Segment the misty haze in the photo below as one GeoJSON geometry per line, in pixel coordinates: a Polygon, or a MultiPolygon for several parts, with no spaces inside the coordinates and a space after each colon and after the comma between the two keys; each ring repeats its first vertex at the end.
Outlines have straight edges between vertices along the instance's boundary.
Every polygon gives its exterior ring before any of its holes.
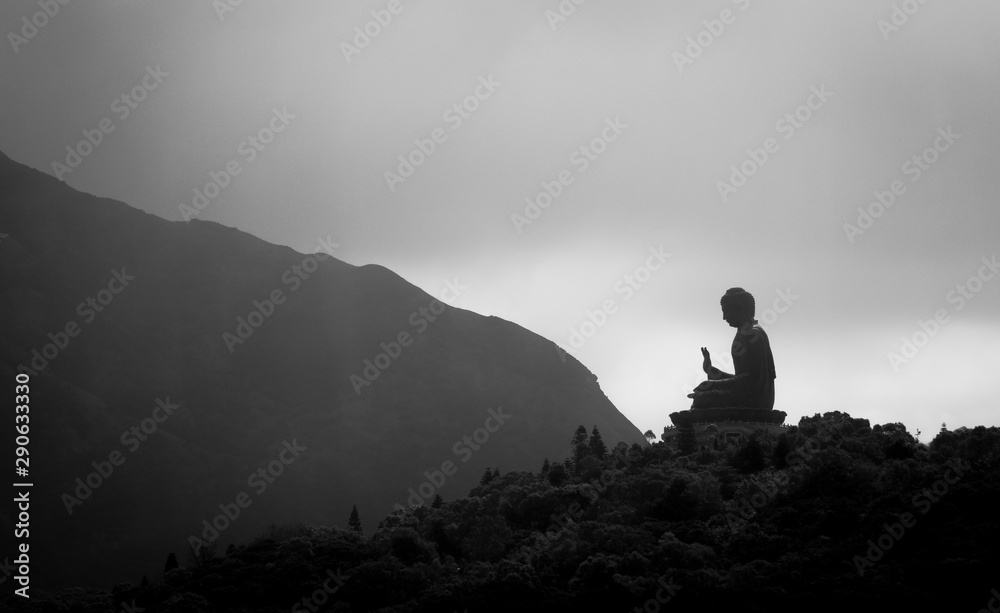
{"type": "Polygon", "coordinates": [[[25,0],[0,7],[0,313],[0,375],[8,391],[1,447],[9,467],[0,512],[0,610],[17,612],[290,612],[381,613],[525,611],[1000,611],[1000,433],[996,351],[1000,343],[1000,87],[1000,7],[988,3],[716,0],[709,2],[311,0],[174,2],[25,0]]]}

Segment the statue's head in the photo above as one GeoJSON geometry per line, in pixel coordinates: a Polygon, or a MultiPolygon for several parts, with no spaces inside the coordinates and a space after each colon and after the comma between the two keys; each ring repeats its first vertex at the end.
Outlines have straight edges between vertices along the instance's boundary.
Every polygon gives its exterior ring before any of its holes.
{"type": "Polygon", "coordinates": [[[754,320],[755,308],[755,302],[753,296],[748,292],[741,288],[729,288],[720,301],[723,313],[723,318],[730,326],[738,328],[743,324],[754,320]]]}

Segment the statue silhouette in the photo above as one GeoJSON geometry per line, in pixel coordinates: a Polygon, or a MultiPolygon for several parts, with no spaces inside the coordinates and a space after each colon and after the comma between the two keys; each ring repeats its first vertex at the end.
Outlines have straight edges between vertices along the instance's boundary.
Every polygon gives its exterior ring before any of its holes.
{"type": "Polygon", "coordinates": [[[738,287],[727,290],[721,301],[723,319],[732,327],[737,329],[731,348],[735,374],[726,373],[712,366],[709,351],[702,346],[703,368],[709,379],[699,384],[688,397],[693,399],[691,410],[715,408],[741,407],[771,410],[774,404],[774,391],[775,367],[767,334],[754,318],[755,304],[752,294],[738,287]]]}

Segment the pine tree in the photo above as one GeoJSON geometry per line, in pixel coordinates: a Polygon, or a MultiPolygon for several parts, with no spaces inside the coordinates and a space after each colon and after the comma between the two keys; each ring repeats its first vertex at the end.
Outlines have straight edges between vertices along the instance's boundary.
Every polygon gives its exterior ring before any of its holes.
{"type": "Polygon", "coordinates": [[[499,467],[495,467],[492,474],[491,479],[491,481],[499,477],[500,476],[500,472],[498,468],[499,467]]]}
{"type": "Polygon", "coordinates": [[[178,568],[179,564],[175,553],[169,553],[165,563],[164,574],[168,573],[171,570],[178,568]]]}
{"type": "Polygon", "coordinates": [[[488,466],[481,478],[480,483],[481,486],[484,486],[491,482],[493,478],[493,474],[488,466]]]}
{"type": "Polygon", "coordinates": [[[443,503],[443,500],[439,493],[435,495],[432,501],[431,508],[437,509],[442,507],[443,503]]]}
{"type": "Polygon", "coordinates": [[[358,513],[356,505],[353,505],[351,513],[349,518],[348,525],[350,529],[360,534],[364,533],[363,532],[361,521],[358,513]]]}
{"type": "Polygon", "coordinates": [[[544,475],[548,473],[551,467],[550,463],[547,457],[545,457],[541,468],[541,474],[544,475]]]}
{"type": "Polygon", "coordinates": [[[571,442],[571,454],[570,458],[575,465],[579,464],[583,458],[590,454],[587,433],[585,427],[581,425],[576,431],[571,442]]]}
{"type": "Polygon", "coordinates": [[[590,437],[588,446],[589,452],[599,460],[603,460],[606,458],[608,451],[606,446],[598,430],[596,424],[592,430],[590,437]]]}

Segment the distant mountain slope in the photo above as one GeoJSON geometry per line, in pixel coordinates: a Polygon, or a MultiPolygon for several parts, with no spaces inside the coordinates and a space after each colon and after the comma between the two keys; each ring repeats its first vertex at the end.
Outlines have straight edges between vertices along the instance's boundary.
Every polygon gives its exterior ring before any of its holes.
{"type": "MultiPolygon", "coordinates": [[[[37,551],[36,586],[101,584],[110,577],[159,573],[168,551],[184,556],[189,540],[244,491],[251,501],[220,535],[220,544],[257,535],[270,522],[303,521],[343,526],[355,502],[369,531],[386,514],[450,460],[456,469],[438,490],[446,500],[467,494],[487,466],[510,470],[537,470],[544,458],[564,458],[575,426],[598,427],[610,448],[619,441],[645,443],[641,434],[602,393],[594,375],[569,355],[562,360],[553,343],[512,323],[444,305],[382,266],[353,266],[330,257],[318,264],[304,255],[211,222],[169,222],[118,202],[84,194],[0,154],[0,234],[0,301],[4,323],[0,336],[0,374],[10,387],[20,365],[37,372],[31,379],[32,527],[32,552],[37,551]],[[67,512],[67,498],[88,475],[113,468],[88,498],[67,512]],[[287,464],[279,462],[285,441],[306,448],[287,464]],[[280,474],[271,483],[247,478],[268,464],[280,474]],[[488,410],[510,415],[498,429],[488,410]],[[238,317],[251,322],[238,331],[238,317]]],[[[14,528],[6,506],[0,512],[4,530],[14,528]]]]}

